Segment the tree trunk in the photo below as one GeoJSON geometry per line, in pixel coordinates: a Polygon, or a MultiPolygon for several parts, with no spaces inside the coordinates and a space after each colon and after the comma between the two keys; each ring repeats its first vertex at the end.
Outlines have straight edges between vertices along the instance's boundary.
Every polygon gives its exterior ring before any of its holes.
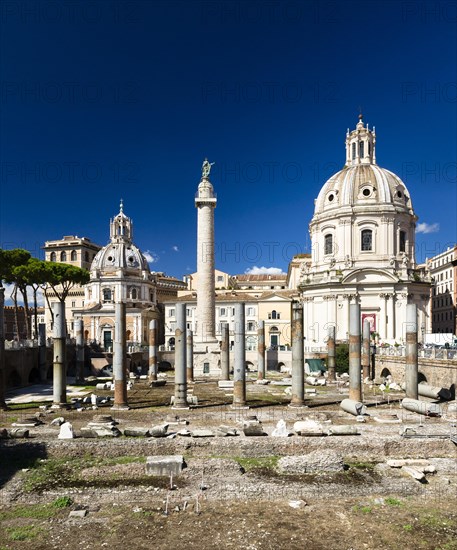
{"type": "Polygon", "coordinates": [[[15,338],[18,342],[20,339],[19,327],[18,318],[18,310],[17,291],[18,289],[16,284],[15,284],[11,297],[13,300],[15,311],[15,330],[16,338],[15,338]]]}
{"type": "Polygon", "coordinates": [[[24,315],[25,319],[24,321],[25,323],[26,339],[30,339],[31,337],[31,333],[29,309],[27,291],[27,286],[22,286],[22,284],[19,288],[21,292],[23,298],[24,306],[24,315]]]}

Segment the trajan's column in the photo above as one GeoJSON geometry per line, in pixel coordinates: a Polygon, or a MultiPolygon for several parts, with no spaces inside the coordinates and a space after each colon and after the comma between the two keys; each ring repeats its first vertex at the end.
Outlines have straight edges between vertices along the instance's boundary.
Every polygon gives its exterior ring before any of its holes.
{"type": "Polygon", "coordinates": [[[205,159],[202,166],[202,176],[195,200],[195,206],[198,210],[197,245],[197,272],[198,276],[197,287],[197,293],[196,328],[195,341],[201,343],[212,343],[217,341],[215,335],[215,305],[214,240],[214,211],[217,202],[212,185],[209,180],[212,163],[205,159]]]}

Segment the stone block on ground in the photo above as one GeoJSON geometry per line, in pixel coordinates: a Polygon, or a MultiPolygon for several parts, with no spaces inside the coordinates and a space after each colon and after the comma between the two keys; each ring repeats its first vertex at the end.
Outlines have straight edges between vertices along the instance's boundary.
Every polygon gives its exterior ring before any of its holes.
{"type": "Polygon", "coordinates": [[[301,474],[323,472],[340,472],[344,470],[344,463],[342,455],[331,450],[322,449],[305,455],[283,457],[279,459],[277,466],[279,473],[300,475],[301,474]]]}
{"type": "Polygon", "coordinates": [[[64,422],[60,427],[60,431],[58,437],[58,439],[72,439],[75,437],[72,424],[68,422],[64,422]]]}
{"type": "Polygon", "coordinates": [[[356,426],[348,425],[334,425],[329,428],[327,432],[329,436],[335,436],[340,435],[338,436],[355,435],[360,435],[360,434],[356,426]]]}
{"type": "Polygon", "coordinates": [[[294,423],[293,429],[298,435],[303,436],[321,436],[325,435],[322,425],[320,423],[310,419],[306,420],[298,421],[294,423]]]}
{"type": "Polygon", "coordinates": [[[210,430],[206,429],[196,429],[191,432],[192,437],[196,438],[213,437],[214,437],[214,433],[210,430]]]}
{"type": "Polygon", "coordinates": [[[124,435],[124,436],[131,437],[147,437],[151,434],[149,434],[149,430],[148,428],[140,427],[125,427],[123,431],[124,435]]]}
{"type": "Polygon", "coordinates": [[[237,429],[226,426],[219,426],[216,430],[216,435],[221,437],[232,436],[237,436],[240,434],[239,433],[237,429]]]}
{"type": "Polygon", "coordinates": [[[9,436],[12,438],[28,438],[29,436],[29,430],[25,428],[13,428],[9,430],[9,436]]]}
{"type": "Polygon", "coordinates": [[[164,437],[168,435],[167,433],[168,429],[168,424],[161,424],[163,425],[158,425],[154,426],[151,428],[149,428],[149,432],[150,436],[155,437],[164,437]]]}
{"type": "Polygon", "coordinates": [[[162,476],[179,475],[182,471],[185,465],[183,455],[170,455],[168,456],[148,456],[146,460],[146,473],[149,475],[162,476]]]}

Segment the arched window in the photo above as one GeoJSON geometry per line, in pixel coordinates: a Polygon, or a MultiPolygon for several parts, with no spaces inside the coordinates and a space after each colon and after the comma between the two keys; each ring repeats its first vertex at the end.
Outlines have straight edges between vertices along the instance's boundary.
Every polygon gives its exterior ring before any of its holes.
{"type": "Polygon", "coordinates": [[[77,259],[77,253],[74,249],[72,252],[71,250],[71,261],[76,261],[77,259]]]}
{"type": "Polygon", "coordinates": [[[67,255],[65,251],[62,251],[60,255],[60,258],[61,262],[66,262],[67,258],[67,255]]]}
{"type": "Polygon", "coordinates": [[[325,255],[332,254],[333,252],[333,235],[331,234],[326,234],[324,238],[324,253],[325,255]]]}
{"type": "Polygon", "coordinates": [[[399,234],[399,251],[401,252],[405,252],[406,250],[406,232],[404,231],[400,231],[399,234]]]}
{"type": "Polygon", "coordinates": [[[364,143],[362,140],[359,144],[359,157],[362,158],[364,157],[364,143]]]}
{"type": "Polygon", "coordinates": [[[277,314],[276,310],[273,310],[271,313],[271,319],[277,319],[277,314]]]}
{"type": "Polygon", "coordinates": [[[88,262],[89,262],[89,252],[87,251],[85,251],[84,256],[85,261],[88,262]]]}
{"type": "Polygon", "coordinates": [[[106,288],[104,289],[103,290],[103,301],[104,303],[109,302],[112,300],[112,294],[111,289],[107,288],[106,288]]]}
{"type": "Polygon", "coordinates": [[[363,229],[361,233],[361,250],[364,251],[372,251],[372,230],[367,229],[363,229]]]}
{"type": "Polygon", "coordinates": [[[356,143],[354,143],[356,142],[352,143],[352,159],[353,161],[356,157],[356,143]]]}
{"type": "Polygon", "coordinates": [[[50,257],[50,261],[52,262],[56,262],[56,254],[55,252],[51,252],[50,257]]]}
{"type": "Polygon", "coordinates": [[[134,287],[131,291],[131,298],[134,300],[136,300],[138,295],[137,289],[135,288],[134,287]]]}

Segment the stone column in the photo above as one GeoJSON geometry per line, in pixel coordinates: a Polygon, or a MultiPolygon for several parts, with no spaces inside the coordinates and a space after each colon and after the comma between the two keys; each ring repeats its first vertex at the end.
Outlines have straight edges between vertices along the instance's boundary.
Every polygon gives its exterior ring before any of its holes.
{"type": "Polygon", "coordinates": [[[187,331],[186,346],[186,354],[187,376],[187,382],[194,382],[194,369],[193,346],[193,333],[192,329],[187,331]]]}
{"type": "Polygon", "coordinates": [[[389,305],[390,303],[388,318],[388,338],[392,340],[396,339],[395,338],[395,302],[396,302],[395,298],[395,294],[394,293],[389,295],[389,305]]]}
{"type": "Polygon", "coordinates": [[[349,392],[349,399],[359,402],[362,402],[361,379],[361,345],[360,322],[360,304],[350,304],[350,311],[349,336],[349,381],[350,385],[349,392]]]}
{"type": "Polygon", "coordinates": [[[1,286],[1,279],[0,282],[0,409],[6,409],[5,394],[5,344],[4,321],[4,292],[5,290],[3,286],[1,286]]]}
{"type": "Polygon", "coordinates": [[[417,308],[416,304],[406,304],[406,349],[405,372],[406,397],[418,400],[418,361],[417,338],[417,308]]]}
{"type": "Polygon", "coordinates": [[[114,398],[113,409],[118,410],[124,410],[129,408],[127,397],[126,368],[126,304],[118,301],[115,305],[115,321],[113,351],[113,374],[115,387],[114,390],[114,398]]]}
{"type": "Polygon", "coordinates": [[[76,341],[76,372],[75,381],[78,385],[84,382],[84,324],[82,319],[78,319],[74,322],[76,341]]]}
{"type": "Polygon", "coordinates": [[[176,409],[188,409],[187,396],[187,384],[186,361],[186,303],[177,303],[175,308],[176,312],[175,348],[175,392],[173,408],[176,409]]]}
{"type": "Polygon", "coordinates": [[[149,358],[148,364],[149,368],[148,373],[148,377],[150,382],[157,380],[158,369],[157,358],[157,321],[152,319],[149,323],[149,358]]]}
{"type": "Polygon", "coordinates": [[[303,335],[303,307],[301,303],[297,302],[292,302],[291,330],[292,358],[292,397],[290,406],[304,406],[304,358],[303,335]]]}
{"type": "Polygon", "coordinates": [[[361,361],[363,372],[363,380],[370,377],[370,324],[368,319],[364,319],[362,330],[363,334],[362,343],[362,350],[361,361]]]}
{"type": "Polygon", "coordinates": [[[46,382],[47,378],[47,373],[46,350],[46,324],[41,322],[38,326],[38,336],[39,358],[39,364],[40,382],[46,382]]]}
{"type": "Polygon", "coordinates": [[[236,303],[235,308],[234,361],[234,383],[233,406],[236,407],[242,407],[246,406],[246,372],[245,349],[245,307],[244,303],[236,303]]]}
{"type": "Polygon", "coordinates": [[[258,379],[261,380],[265,378],[266,372],[266,366],[265,355],[266,351],[265,340],[265,328],[264,321],[259,321],[257,333],[258,337],[258,362],[257,366],[258,370],[258,379]]]}
{"type": "Polygon", "coordinates": [[[197,300],[197,323],[196,338],[198,342],[216,341],[215,334],[215,277],[214,270],[215,266],[214,253],[214,211],[217,202],[212,185],[206,177],[202,177],[195,200],[195,205],[198,210],[197,233],[197,269],[198,277],[197,300]]]}
{"type": "Polygon", "coordinates": [[[65,303],[59,301],[52,304],[54,317],[53,326],[53,348],[54,352],[53,357],[53,408],[67,407],[66,384],[66,371],[67,367],[66,348],[66,336],[65,303]]]}
{"type": "Polygon", "coordinates": [[[225,323],[222,328],[222,338],[220,347],[221,351],[221,380],[230,380],[230,358],[229,325],[225,323]]]}
{"type": "Polygon", "coordinates": [[[328,381],[336,381],[335,362],[335,326],[329,326],[328,329],[327,350],[328,354],[327,364],[328,370],[328,381]]]}

